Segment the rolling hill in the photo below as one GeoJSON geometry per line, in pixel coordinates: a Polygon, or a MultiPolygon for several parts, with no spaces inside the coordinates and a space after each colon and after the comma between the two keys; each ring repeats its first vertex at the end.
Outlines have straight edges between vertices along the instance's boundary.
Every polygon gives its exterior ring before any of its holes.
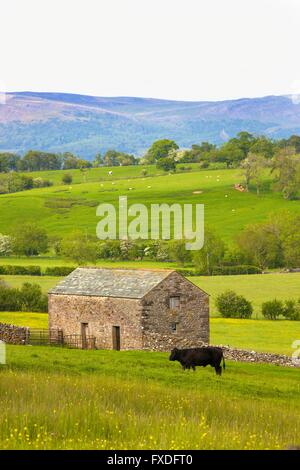
{"type": "Polygon", "coordinates": [[[280,193],[276,193],[268,189],[268,174],[264,182],[266,187],[258,198],[254,191],[242,193],[234,189],[234,184],[242,180],[240,169],[218,170],[200,170],[195,163],[191,171],[160,175],[154,166],[147,166],[148,176],[142,177],[142,166],[92,168],[84,175],[78,170],[72,170],[73,182],[70,186],[60,183],[65,170],[47,172],[27,173],[27,176],[48,178],[55,184],[51,187],[35,189],[9,194],[0,194],[0,233],[6,233],[14,230],[26,221],[38,221],[39,225],[45,228],[50,235],[63,236],[78,229],[94,235],[99,219],[96,215],[96,207],[101,203],[112,203],[117,209],[119,196],[128,196],[128,205],[143,202],[148,208],[151,203],[197,203],[205,205],[205,223],[215,229],[224,241],[232,243],[238,233],[249,223],[263,222],[273,212],[287,210],[293,213],[300,213],[299,201],[289,201],[284,199],[280,193]],[[109,175],[110,169],[113,174],[109,175]]]}
{"type": "Polygon", "coordinates": [[[300,133],[300,102],[291,96],[270,96],[261,98],[232,100],[217,102],[190,102],[124,97],[105,98],[70,94],[55,93],[18,92],[6,94],[6,104],[0,104],[0,151],[15,151],[21,154],[30,149],[59,152],[70,151],[86,158],[93,158],[98,151],[102,152],[110,148],[141,155],[154,140],[161,138],[174,138],[181,147],[188,147],[192,144],[205,140],[218,144],[242,130],[277,138],[286,137],[294,133],[300,133]]]}

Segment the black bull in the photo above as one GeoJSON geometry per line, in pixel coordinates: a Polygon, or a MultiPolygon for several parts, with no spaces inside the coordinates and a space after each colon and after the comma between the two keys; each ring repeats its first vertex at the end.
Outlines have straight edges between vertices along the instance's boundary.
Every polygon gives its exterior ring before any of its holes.
{"type": "Polygon", "coordinates": [[[182,366],[184,370],[192,368],[194,371],[196,366],[201,366],[206,367],[208,364],[214,367],[217,375],[221,375],[222,373],[221,361],[223,360],[223,369],[225,369],[225,362],[222,349],[215,347],[199,347],[201,348],[181,349],[174,348],[171,352],[169,359],[171,361],[179,361],[182,366]]]}

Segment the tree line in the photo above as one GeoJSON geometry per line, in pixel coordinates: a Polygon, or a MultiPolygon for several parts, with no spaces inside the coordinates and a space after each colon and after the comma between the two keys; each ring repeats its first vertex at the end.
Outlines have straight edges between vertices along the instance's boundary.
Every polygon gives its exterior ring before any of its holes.
{"type": "Polygon", "coordinates": [[[288,150],[295,154],[300,154],[300,136],[294,134],[287,139],[274,140],[264,136],[257,136],[245,131],[240,131],[236,137],[230,139],[219,146],[208,142],[203,142],[199,144],[193,144],[190,149],[180,149],[178,145],[174,140],[162,139],[153,142],[141,158],[113,149],[108,149],[102,156],[99,152],[91,162],[69,152],[61,153],[52,153],[36,150],[30,150],[22,157],[14,153],[6,152],[0,153],[0,173],[12,171],[25,172],[52,170],[89,168],[103,166],[123,166],[139,164],[155,164],[163,168],[178,163],[200,163],[203,168],[207,167],[212,163],[224,164],[228,168],[237,167],[252,154],[261,156],[270,161],[276,154],[288,150]]]}
{"type": "Polygon", "coordinates": [[[12,228],[11,234],[0,234],[0,256],[18,255],[35,256],[52,251],[56,256],[71,260],[79,264],[94,262],[99,259],[122,260],[141,260],[146,259],[164,262],[175,262],[180,266],[192,266],[194,271],[190,274],[204,275],[257,273],[269,269],[285,268],[290,269],[300,267],[300,216],[291,214],[287,211],[271,215],[264,223],[251,224],[238,234],[232,246],[226,245],[217,232],[210,228],[206,228],[204,245],[202,249],[197,251],[186,251],[185,246],[185,240],[108,240],[100,241],[96,237],[80,232],[73,232],[62,238],[57,236],[48,236],[46,230],[30,222],[24,223],[21,230],[12,228]]]}
{"type": "Polygon", "coordinates": [[[124,166],[136,164],[138,160],[132,155],[114,150],[108,150],[103,157],[99,154],[97,154],[92,162],[74,155],[70,152],[60,153],[52,153],[34,150],[30,150],[22,157],[14,153],[6,152],[0,153],[0,173],[19,172],[30,172],[43,171],[60,170],[83,169],[102,166],[124,166]]]}

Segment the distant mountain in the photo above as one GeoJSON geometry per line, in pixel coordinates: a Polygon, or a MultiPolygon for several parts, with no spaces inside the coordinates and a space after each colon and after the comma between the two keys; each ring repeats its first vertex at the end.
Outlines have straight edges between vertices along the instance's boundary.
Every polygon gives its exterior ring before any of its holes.
{"type": "Polygon", "coordinates": [[[53,93],[18,92],[6,94],[6,104],[0,104],[0,151],[15,151],[21,154],[30,149],[58,152],[70,151],[87,158],[93,158],[98,151],[103,152],[110,148],[141,155],[154,140],[161,138],[174,139],[182,147],[188,147],[192,144],[206,140],[218,144],[242,130],[258,134],[264,134],[274,138],[287,137],[295,133],[300,134],[300,101],[289,96],[270,96],[261,98],[232,100],[216,102],[190,102],[123,97],[105,98],[71,94],[53,93]]]}

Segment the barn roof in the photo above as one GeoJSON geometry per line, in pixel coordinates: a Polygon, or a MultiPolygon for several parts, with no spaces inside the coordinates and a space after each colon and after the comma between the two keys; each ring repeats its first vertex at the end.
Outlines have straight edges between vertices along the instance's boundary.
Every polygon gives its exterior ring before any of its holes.
{"type": "Polygon", "coordinates": [[[165,270],[141,270],[94,268],[77,268],[65,278],[55,287],[49,291],[49,294],[58,294],[88,296],[111,297],[126,298],[141,298],[169,275],[173,271],[165,270]]]}

